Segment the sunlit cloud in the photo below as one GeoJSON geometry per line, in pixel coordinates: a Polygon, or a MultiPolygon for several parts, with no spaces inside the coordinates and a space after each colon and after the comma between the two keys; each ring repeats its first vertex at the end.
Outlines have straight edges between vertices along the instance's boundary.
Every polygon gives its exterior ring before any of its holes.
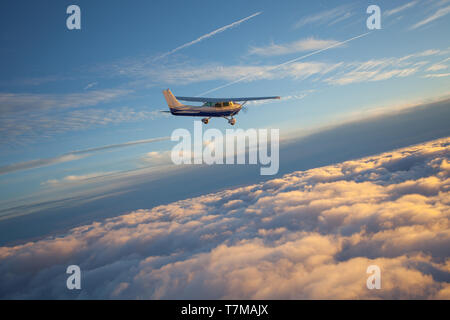
{"type": "Polygon", "coordinates": [[[71,184],[82,183],[94,178],[98,180],[98,179],[112,174],[116,172],[99,172],[91,173],[80,175],[70,175],[63,177],[65,178],[57,179],[50,179],[40,184],[44,186],[59,187],[65,184],[71,184]]]}
{"type": "Polygon", "coordinates": [[[446,77],[450,76],[450,73],[437,73],[433,74],[428,74],[423,77],[427,78],[439,78],[446,77]]]}
{"type": "Polygon", "coordinates": [[[268,46],[264,47],[254,47],[250,48],[249,53],[254,55],[269,56],[283,55],[301,52],[322,49],[334,45],[339,46],[338,41],[334,40],[329,40],[317,39],[313,37],[308,38],[300,40],[286,44],[272,44],[268,46]]]}
{"type": "Polygon", "coordinates": [[[65,289],[65,269],[70,263],[79,265],[83,273],[83,288],[79,293],[79,298],[213,299],[449,299],[449,283],[448,248],[450,244],[448,195],[450,182],[449,138],[437,140],[361,159],[290,174],[266,182],[222,191],[142,210],[75,228],[61,236],[0,248],[0,298],[68,298],[72,293],[65,289]],[[368,290],[365,286],[367,278],[366,268],[374,263],[382,269],[382,290],[368,290]]]}
{"type": "Polygon", "coordinates": [[[156,165],[154,166],[160,165],[164,165],[171,164],[171,151],[151,151],[142,156],[140,160],[146,165],[156,165]]]}
{"type": "Polygon", "coordinates": [[[443,64],[435,64],[426,69],[426,71],[432,71],[430,72],[437,71],[443,70],[448,68],[448,66],[443,64]]]}

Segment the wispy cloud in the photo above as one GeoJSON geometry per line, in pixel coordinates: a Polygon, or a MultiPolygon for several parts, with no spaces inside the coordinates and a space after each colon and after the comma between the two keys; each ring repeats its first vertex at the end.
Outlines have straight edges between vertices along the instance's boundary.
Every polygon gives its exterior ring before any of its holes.
{"type": "Polygon", "coordinates": [[[339,46],[339,42],[335,40],[329,40],[317,39],[313,37],[308,38],[297,41],[285,44],[272,44],[268,46],[264,47],[252,47],[249,51],[250,54],[265,56],[271,56],[282,55],[301,52],[321,49],[332,46],[336,47],[339,46]]]}
{"type": "MultiPolygon", "coordinates": [[[[270,71],[284,67],[291,64],[295,62],[317,54],[335,47],[340,46],[352,41],[364,37],[372,32],[368,32],[363,34],[362,34],[337,43],[331,45],[322,49],[314,51],[305,55],[292,59],[280,64],[271,67],[269,70],[270,71]]],[[[216,91],[229,86],[246,80],[256,75],[252,74],[248,74],[248,75],[228,83],[209,90],[200,94],[200,96],[216,91]]]]}
{"type": "Polygon", "coordinates": [[[103,108],[84,108],[81,110],[77,110],[60,112],[44,111],[35,110],[34,112],[13,112],[4,114],[0,119],[0,144],[27,144],[41,138],[50,138],[56,135],[66,132],[84,130],[93,127],[105,126],[111,124],[115,124],[153,119],[165,115],[157,111],[139,110],[127,107],[102,109],[103,108]]]}
{"type": "Polygon", "coordinates": [[[324,80],[330,84],[339,85],[346,85],[352,83],[387,80],[393,78],[400,78],[410,76],[419,72],[429,62],[425,61],[416,61],[419,58],[434,56],[438,56],[444,53],[445,51],[431,49],[421,52],[415,53],[401,57],[395,57],[359,62],[354,62],[346,64],[341,70],[334,75],[324,80]]]}
{"type": "Polygon", "coordinates": [[[45,94],[23,93],[0,93],[0,112],[3,114],[7,112],[39,111],[54,109],[62,109],[83,107],[90,106],[94,106],[99,104],[108,102],[132,92],[131,90],[121,89],[105,89],[79,93],[57,94],[45,94]]]}
{"type": "Polygon", "coordinates": [[[318,25],[329,23],[334,24],[350,17],[351,15],[349,6],[340,6],[335,8],[304,17],[294,24],[294,28],[299,28],[309,24],[318,25]]]}
{"type": "MultiPolygon", "coordinates": [[[[448,54],[449,50],[429,49],[398,57],[389,57],[364,61],[344,62],[323,62],[315,61],[305,62],[301,60],[332,48],[341,46],[353,40],[360,38],[369,34],[368,33],[340,42],[334,42],[326,47],[287,61],[280,64],[242,65],[199,64],[193,65],[186,63],[138,70],[140,76],[160,83],[175,84],[186,84],[219,80],[229,81],[223,85],[201,93],[200,96],[207,94],[240,82],[249,82],[261,80],[276,80],[283,79],[321,81],[331,84],[341,85],[359,82],[378,81],[411,76],[425,70],[434,59],[448,54]]],[[[282,49],[276,48],[272,54],[290,51],[290,45],[285,45],[282,49]]],[[[438,63],[443,64],[447,59],[438,63]]]]}
{"type": "Polygon", "coordinates": [[[38,86],[49,83],[55,82],[68,81],[72,81],[76,79],[74,76],[60,75],[48,75],[46,76],[33,77],[19,78],[14,78],[10,80],[6,81],[0,81],[0,85],[3,86],[38,86]]]}
{"type": "MultiPolygon", "coordinates": [[[[283,102],[287,101],[296,100],[300,100],[315,92],[317,90],[310,89],[312,90],[307,90],[291,94],[285,95],[282,98],[283,102]]],[[[262,100],[258,101],[249,101],[246,105],[255,106],[267,104],[268,104],[276,102],[277,101],[271,100],[262,100]]]]}
{"type": "Polygon", "coordinates": [[[422,57],[426,57],[438,55],[442,55],[450,52],[447,50],[430,49],[426,49],[428,50],[418,52],[411,54],[405,56],[399,59],[400,62],[405,60],[422,57]]]}
{"type": "Polygon", "coordinates": [[[448,68],[448,66],[443,64],[435,64],[431,66],[425,71],[438,71],[443,70],[448,68]]]}
{"type": "Polygon", "coordinates": [[[412,30],[416,29],[432,22],[449,14],[450,12],[450,6],[449,6],[442,8],[438,9],[435,13],[428,17],[418,22],[409,28],[412,30]]]}
{"type": "Polygon", "coordinates": [[[432,72],[439,71],[443,70],[448,68],[448,61],[450,61],[450,57],[444,59],[443,60],[436,63],[427,68],[426,71],[432,72]]]}
{"type": "Polygon", "coordinates": [[[140,161],[146,165],[159,165],[171,163],[171,152],[170,150],[168,151],[154,151],[146,153],[145,155],[141,157],[140,161]]]}
{"type": "Polygon", "coordinates": [[[352,71],[339,76],[330,78],[326,80],[327,82],[338,85],[345,85],[353,83],[361,82],[376,81],[387,80],[392,78],[401,77],[406,77],[415,74],[418,70],[418,68],[412,68],[394,69],[388,70],[381,68],[369,70],[363,71],[352,71]]]}
{"type": "Polygon", "coordinates": [[[41,167],[46,166],[77,160],[83,157],[83,154],[78,154],[69,153],[58,156],[50,158],[42,159],[38,159],[22,162],[7,165],[0,167],[0,175],[14,172],[24,170],[41,167]]]}
{"type": "Polygon", "coordinates": [[[65,184],[73,184],[77,183],[84,182],[87,180],[96,178],[96,179],[110,175],[116,172],[112,171],[110,172],[100,172],[90,173],[82,175],[68,175],[61,179],[50,179],[40,184],[46,186],[58,187],[65,184]]]}
{"type": "Polygon", "coordinates": [[[450,76],[450,73],[439,73],[435,74],[428,74],[423,77],[427,78],[439,78],[446,77],[450,76]]]}
{"type": "Polygon", "coordinates": [[[142,144],[146,144],[150,143],[155,142],[165,141],[170,139],[170,137],[160,137],[148,139],[131,141],[123,143],[117,144],[108,145],[92,148],[81,150],[73,151],[54,157],[49,158],[39,159],[16,163],[0,167],[0,175],[9,173],[41,167],[48,166],[65,162],[73,161],[90,155],[98,152],[132,146],[142,144]]]}
{"type": "Polygon", "coordinates": [[[390,10],[384,11],[384,13],[386,16],[390,16],[396,14],[413,7],[420,1],[417,0],[416,1],[412,1],[400,6],[394,8],[390,10]]]}
{"type": "Polygon", "coordinates": [[[157,70],[152,71],[155,77],[168,84],[185,84],[205,81],[218,80],[224,80],[234,81],[245,77],[245,81],[266,80],[270,80],[287,78],[300,79],[305,79],[315,75],[326,74],[339,66],[339,63],[311,62],[294,62],[294,63],[276,68],[278,65],[263,65],[259,66],[243,65],[237,65],[227,66],[212,64],[205,65],[187,66],[181,67],[173,66],[159,73],[157,70]]]}
{"type": "Polygon", "coordinates": [[[90,83],[84,87],[84,90],[86,90],[90,89],[98,84],[98,82],[92,82],[90,83]]]}
{"type": "Polygon", "coordinates": [[[263,12],[258,12],[249,16],[222,27],[201,36],[194,40],[177,47],[155,58],[155,61],[173,54],[178,51],[191,46],[202,41],[212,37],[227,30],[238,26],[242,23],[255,17],[261,14],[263,12]]]}

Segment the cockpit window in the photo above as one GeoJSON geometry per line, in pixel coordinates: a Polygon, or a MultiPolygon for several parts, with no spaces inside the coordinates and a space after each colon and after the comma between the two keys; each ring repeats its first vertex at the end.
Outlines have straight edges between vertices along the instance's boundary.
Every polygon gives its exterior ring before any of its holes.
{"type": "Polygon", "coordinates": [[[223,105],[224,107],[228,107],[229,106],[229,102],[224,102],[223,105]]]}
{"type": "Polygon", "coordinates": [[[216,107],[220,108],[221,106],[222,108],[222,104],[220,103],[216,103],[215,106],[216,107]]]}

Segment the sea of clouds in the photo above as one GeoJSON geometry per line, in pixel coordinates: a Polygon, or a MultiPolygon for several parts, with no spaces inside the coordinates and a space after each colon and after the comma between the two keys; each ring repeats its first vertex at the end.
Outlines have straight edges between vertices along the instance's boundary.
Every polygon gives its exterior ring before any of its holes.
{"type": "Polygon", "coordinates": [[[75,228],[62,235],[14,246],[0,247],[0,299],[30,298],[133,299],[353,299],[406,299],[421,298],[450,299],[450,160],[450,137],[365,158],[295,173],[262,183],[218,192],[134,212],[75,228]],[[66,286],[66,267],[73,264],[81,267],[81,290],[68,290],[66,286]],[[366,288],[367,268],[370,264],[381,267],[381,290],[370,290],[366,288]]]}

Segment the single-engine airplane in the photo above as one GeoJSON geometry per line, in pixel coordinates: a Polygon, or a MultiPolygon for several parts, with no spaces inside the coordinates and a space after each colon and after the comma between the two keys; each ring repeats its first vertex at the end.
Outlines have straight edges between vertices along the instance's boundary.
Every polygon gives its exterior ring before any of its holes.
{"type": "Polygon", "coordinates": [[[161,111],[166,112],[176,116],[198,116],[203,117],[202,122],[206,125],[212,117],[222,117],[228,120],[229,124],[234,125],[236,122],[235,115],[237,115],[247,101],[274,99],[280,99],[280,96],[262,97],[252,97],[230,98],[215,98],[193,97],[183,97],[177,96],[176,98],[169,89],[162,91],[169,107],[170,111],[161,111]],[[178,99],[184,101],[203,102],[203,106],[195,106],[185,105],[179,102],[178,99]],[[241,104],[236,102],[244,102],[241,104]]]}

